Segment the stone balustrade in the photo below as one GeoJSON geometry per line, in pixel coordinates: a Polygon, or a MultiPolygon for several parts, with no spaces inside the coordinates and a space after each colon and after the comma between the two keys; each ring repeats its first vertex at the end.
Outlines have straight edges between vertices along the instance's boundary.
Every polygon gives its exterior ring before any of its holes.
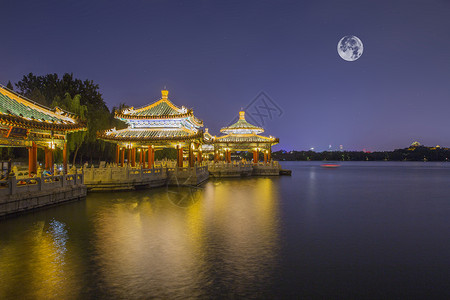
{"type": "Polygon", "coordinates": [[[91,184],[97,182],[105,182],[128,181],[140,181],[162,175],[165,171],[166,168],[160,167],[148,169],[139,168],[126,166],[122,167],[113,165],[107,165],[109,166],[96,168],[94,166],[88,167],[84,167],[83,171],[85,178],[85,184],[91,184]]]}
{"type": "Polygon", "coordinates": [[[260,162],[256,164],[253,164],[253,170],[252,175],[255,176],[279,176],[280,174],[281,166],[277,161],[267,162],[269,163],[260,162]]]}
{"type": "Polygon", "coordinates": [[[207,180],[209,176],[208,166],[204,165],[203,166],[187,167],[179,168],[181,167],[167,168],[168,180],[168,185],[197,185],[207,180]]]}
{"type": "Polygon", "coordinates": [[[48,176],[42,175],[38,177],[27,177],[19,178],[14,175],[6,179],[0,180],[0,217],[8,214],[17,213],[49,205],[56,204],[67,201],[80,199],[86,197],[86,188],[84,184],[84,178],[82,173],[76,173],[72,174],[58,175],[48,176]]]}
{"type": "Polygon", "coordinates": [[[85,183],[89,190],[95,191],[108,190],[124,190],[144,188],[155,187],[166,185],[196,185],[208,179],[209,175],[207,166],[200,166],[179,168],[168,161],[154,168],[144,169],[141,167],[132,167],[127,165],[123,167],[112,164],[97,168],[92,166],[83,168],[85,179],[85,183]]]}
{"type": "Polygon", "coordinates": [[[230,163],[224,162],[208,162],[208,169],[211,176],[216,177],[229,177],[254,176],[278,176],[281,168],[278,162],[274,161],[266,163],[260,162],[256,164],[249,162],[241,162],[235,161],[230,163]]]}
{"type": "Polygon", "coordinates": [[[0,180],[0,197],[7,195],[14,195],[22,193],[30,193],[40,191],[48,191],[54,189],[62,188],[67,186],[71,186],[82,185],[84,181],[83,174],[81,173],[75,174],[58,175],[48,176],[44,176],[43,174],[39,177],[20,177],[12,176],[7,179],[0,180]]]}

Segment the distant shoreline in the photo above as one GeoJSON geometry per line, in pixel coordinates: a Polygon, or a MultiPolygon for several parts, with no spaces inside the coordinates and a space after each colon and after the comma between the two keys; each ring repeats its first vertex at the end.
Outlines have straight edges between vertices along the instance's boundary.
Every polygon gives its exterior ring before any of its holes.
{"type": "Polygon", "coordinates": [[[307,151],[287,151],[281,150],[277,151],[272,154],[274,160],[283,161],[440,161],[442,162],[449,161],[450,157],[450,149],[448,148],[418,146],[410,146],[412,147],[390,151],[378,151],[374,152],[354,151],[325,151],[321,152],[307,151]]]}

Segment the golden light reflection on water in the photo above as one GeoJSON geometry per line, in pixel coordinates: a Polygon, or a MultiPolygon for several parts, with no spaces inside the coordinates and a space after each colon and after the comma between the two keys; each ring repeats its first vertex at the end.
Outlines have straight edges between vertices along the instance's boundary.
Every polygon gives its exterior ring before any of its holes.
{"type": "Polygon", "coordinates": [[[35,222],[22,236],[11,236],[0,244],[0,298],[25,296],[25,298],[59,299],[78,298],[88,291],[96,291],[105,297],[124,298],[178,298],[211,296],[225,286],[238,293],[250,291],[257,295],[260,287],[267,284],[278,258],[278,197],[277,184],[270,178],[253,178],[243,180],[211,181],[201,189],[176,189],[175,194],[170,190],[163,189],[125,193],[91,194],[81,209],[69,213],[71,226],[55,219],[35,222]],[[179,196],[188,206],[173,198],[179,196]]]}
{"type": "Polygon", "coordinates": [[[75,290],[70,278],[72,277],[72,270],[66,262],[66,258],[67,250],[66,245],[68,237],[65,224],[53,219],[47,226],[43,221],[34,223],[33,227],[23,235],[14,237],[14,240],[0,246],[0,268],[2,275],[0,278],[0,299],[13,298],[33,298],[42,299],[69,298],[73,297],[75,290]],[[32,253],[31,257],[22,255],[24,247],[28,253],[32,253]]]}
{"type": "Polygon", "coordinates": [[[141,201],[139,205],[131,204],[135,199],[104,207],[98,212],[101,217],[97,221],[95,229],[96,252],[102,268],[102,274],[108,286],[121,286],[113,292],[125,296],[131,294],[144,296],[154,294],[156,289],[158,295],[163,297],[184,296],[201,296],[205,286],[212,285],[218,280],[225,280],[232,283],[237,292],[259,281],[269,270],[276,260],[278,241],[278,200],[272,179],[260,178],[246,181],[245,185],[238,181],[223,182],[216,185],[212,182],[208,183],[202,192],[194,193],[195,200],[188,208],[171,204],[163,192],[141,201]],[[214,277],[218,272],[225,278],[219,279],[214,277]]]}

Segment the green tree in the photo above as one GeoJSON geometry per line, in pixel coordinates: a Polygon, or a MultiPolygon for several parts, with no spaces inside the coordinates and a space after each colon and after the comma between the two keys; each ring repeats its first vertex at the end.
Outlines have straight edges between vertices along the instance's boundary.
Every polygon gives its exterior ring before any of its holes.
{"type": "Polygon", "coordinates": [[[99,86],[91,80],[82,80],[74,78],[73,74],[65,73],[61,78],[56,74],[50,74],[39,76],[30,73],[25,76],[16,85],[19,92],[34,101],[47,106],[58,106],[69,111],[76,114],[83,107],[88,130],[82,134],[80,133],[83,137],[78,136],[74,139],[77,140],[76,145],[74,159],[79,155],[81,162],[83,157],[88,157],[90,160],[104,158],[112,158],[114,154],[114,147],[104,142],[97,139],[97,131],[108,129],[112,127],[120,127],[123,122],[114,119],[114,115],[111,114],[99,90],[99,86]],[[70,95],[79,95],[79,104],[72,104],[76,107],[71,107],[65,100],[67,92],[70,95]],[[81,144],[77,143],[82,140],[81,144]]]}
{"type": "Polygon", "coordinates": [[[9,80],[6,86],[8,89],[12,91],[13,90],[14,90],[13,86],[9,80]]]}
{"type": "MultiPolygon", "coordinates": [[[[53,101],[52,106],[61,108],[69,111],[77,115],[80,121],[86,122],[87,106],[81,104],[81,96],[78,94],[72,98],[69,93],[66,93],[64,98],[62,101],[57,95],[53,101]]],[[[69,151],[75,151],[73,155],[73,165],[75,165],[77,155],[80,148],[86,137],[87,133],[86,131],[78,131],[76,132],[69,133],[67,138],[68,140],[67,146],[69,151]]]]}

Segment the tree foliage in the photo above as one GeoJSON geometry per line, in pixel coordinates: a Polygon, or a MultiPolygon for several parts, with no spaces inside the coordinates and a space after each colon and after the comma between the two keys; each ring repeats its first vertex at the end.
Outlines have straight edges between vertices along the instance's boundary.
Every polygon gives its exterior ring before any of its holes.
{"type": "Polygon", "coordinates": [[[427,147],[422,146],[398,149],[391,151],[365,152],[361,151],[326,151],[322,152],[306,151],[289,151],[289,152],[282,150],[274,152],[271,154],[275,160],[298,161],[305,161],[309,160],[314,161],[389,161],[447,161],[450,157],[450,149],[446,148],[427,147]]]}
{"type": "Polygon", "coordinates": [[[99,86],[91,80],[82,80],[74,78],[73,74],[65,73],[61,78],[56,74],[50,74],[39,76],[30,73],[22,78],[22,80],[15,84],[18,92],[34,101],[47,106],[58,106],[68,111],[76,114],[87,123],[87,131],[69,134],[68,146],[71,151],[76,150],[72,154],[74,163],[78,153],[80,158],[80,162],[88,160],[91,162],[102,159],[112,159],[114,147],[110,144],[97,140],[97,131],[108,129],[112,127],[116,127],[123,126],[121,121],[114,119],[114,115],[109,110],[99,90],[99,86]]]}
{"type": "MultiPolygon", "coordinates": [[[[57,95],[53,101],[52,107],[58,107],[62,109],[66,110],[77,115],[81,122],[85,122],[86,120],[88,110],[86,105],[81,105],[81,96],[78,94],[72,98],[70,94],[66,93],[64,98],[61,100],[57,95]]],[[[73,155],[73,164],[75,164],[77,154],[79,150],[87,135],[87,131],[76,131],[68,134],[67,139],[67,143],[68,151],[71,152],[75,151],[73,155]]]]}
{"type": "Polygon", "coordinates": [[[9,90],[14,90],[14,89],[12,84],[9,80],[6,86],[9,90]]]}

